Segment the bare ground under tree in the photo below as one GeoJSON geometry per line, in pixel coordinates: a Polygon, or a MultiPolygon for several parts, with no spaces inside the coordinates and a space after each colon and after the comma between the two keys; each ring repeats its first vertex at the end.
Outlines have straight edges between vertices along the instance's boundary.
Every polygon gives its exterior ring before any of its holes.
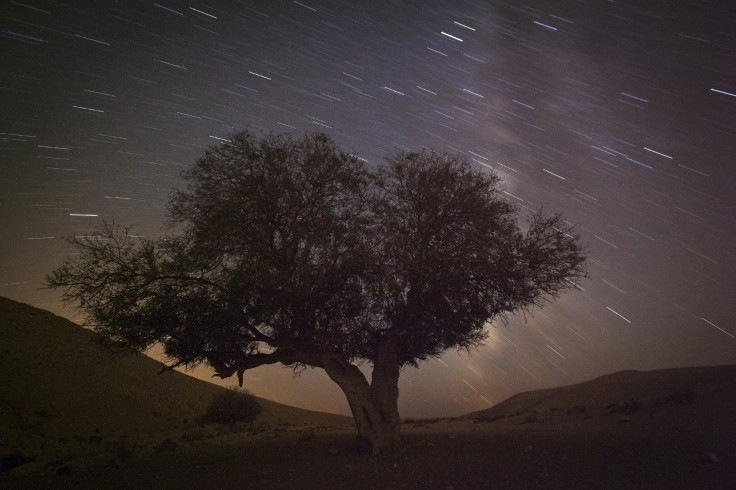
{"type": "Polygon", "coordinates": [[[216,437],[182,443],[169,450],[150,448],[126,459],[91,468],[71,468],[67,475],[43,474],[3,482],[4,486],[21,488],[36,485],[59,488],[147,488],[368,489],[577,488],[708,489],[731,488],[736,478],[736,425],[731,418],[736,405],[735,368],[729,366],[731,377],[721,377],[719,383],[694,387],[690,384],[652,399],[622,398],[620,403],[585,407],[570,398],[571,406],[536,405],[534,411],[517,404],[515,412],[485,417],[410,421],[403,424],[404,448],[398,455],[373,456],[357,445],[356,430],[343,427],[305,428],[289,427],[249,428],[216,437]]]}

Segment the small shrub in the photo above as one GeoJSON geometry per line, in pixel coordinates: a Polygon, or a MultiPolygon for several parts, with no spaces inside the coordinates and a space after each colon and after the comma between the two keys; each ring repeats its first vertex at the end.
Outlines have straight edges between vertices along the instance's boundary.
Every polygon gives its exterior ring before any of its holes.
{"type": "Polygon", "coordinates": [[[472,419],[474,423],[492,423],[500,419],[506,418],[509,415],[505,414],[499,414],[493,416],[487,415],[483,416],[475,417],[472,419]]]}
{"type": "Polygon", "coordinates": [[[207,432],[201,429],[194,428],[190,428],[185,431],[180,438],[180,441],[185,442],[201,441],[205,440],[208,436],[207,432]]]}
{"type": "Polygon", "coordinates": [[[178,445],[176,442],[169,438],[167,438],[160,443],[154,448],[157,453],[161,453],[170,451],[174,451],[177,449],[178,445]]]}
{"type": "Polygon", "coordinates": [[[408,418],[404,420],[404,424],[410,424],[414,427],[424,427],[438,422],[442,419],[436,418],[418,419],[412,418],[408,418]]]}
{"type": "Polygon", "coordinates": [[[314,429],[315,428],[307,428],[300,431],[300,440],[305,441],[309,441],[315,438],[316,437],[316,433],[314,429]]]}
{"type": "Polygon", "coordinates": [[[566,413],[569,414],[585,414],[588,408],[584,405],[580,404],[572,407],[568,409],[566,413]]]}
{"type": "Polygon", "coordinates": [[[202,418],[202,422],[207,422],[223,424],[229,424],[237,422],[252,422],[262,410],[255,397],[251,395],[244,390],[234,388],[219,393],[215,395],[210,405],[202,418]]]}
{"type": "Polygon", "coordinates": [[[536,412],[531,412],[527,414],[526,415],[522,423],[534,423],[538,422],[538,416],[536,412]]]}
{"type": "Polygon", "coordinates": [[[113,453],[119,461],[126,461],[130,459],[134,454],[134,450],[131,444],[125,439],[121,439],[114,445],[113,449],[113,453]]]}
{"type": "Polygon", "coordinates": [[[641,411],[641,406],[637,400],[631,399],[621,404],[610,404],[606,406],[606,410],[610,413],[623,414],[630,414],[635,413],[641,411]]]}
{"type": "Polygon", "coordinates": [[[653,407],[658,407],[672,405],[684,405],[692,403],[695,400],[696,394],[695,390],[687,389],[679,392],[672,393],[663,398],[656,398],[653,402],[653,407]]]}
{"type": "Polygon", "coordinates": [[[17,467],[33,461],[35,460],[35,458],[27,456],[20,452],[15,451],[0,457],[0,472],[5,472],[17,467]]]}

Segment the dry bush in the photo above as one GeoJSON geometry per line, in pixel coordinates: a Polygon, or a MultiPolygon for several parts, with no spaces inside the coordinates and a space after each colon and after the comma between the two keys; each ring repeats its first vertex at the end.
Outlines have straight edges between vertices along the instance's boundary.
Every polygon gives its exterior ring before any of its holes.
{"type": "Polygon", "coordinates": [[[200,420],[203,422],[226,424],[240,422],[252,422],[262,410],[256,398],[244,390],[236,388],[232,388],[215,395],[207,410],[200,420]]]}

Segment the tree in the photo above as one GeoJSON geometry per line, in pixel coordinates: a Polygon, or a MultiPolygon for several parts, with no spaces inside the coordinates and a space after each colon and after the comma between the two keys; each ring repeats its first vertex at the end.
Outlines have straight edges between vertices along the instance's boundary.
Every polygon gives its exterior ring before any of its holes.
{"type": "Polygon", "coordinates": [[[208,149],[184,175],[188,188],[174,193],[169,204],[171,234],[157,240],[132,238],[129,228],[103,221],[94,236],[71,239],[81,252],[47,276],[47,286],[64,289],[63,300],[77,303],[100,334],[141,351],[159,342],[171,362],[166,369],[206,363],[223,379],[237,374],[241,387],[245,370],[267,364],[322,368],[344,391],[361,438],[369,442],[374,454],[389,453],[400,445],[400,419],[397,406],[399,371],[451,349],[470,349],[483,343],[488,323],[517,311],[529,311],[574,285],[574,280],[585,275],[585,249],[560,216],[531,215],[525,233],[516,222],[514,208],[502,198],[498,176],[473,169],[463,158],[429,152],[393,154],[379,169],[369,170],[358,158],[340,150],[328,136],[319,133],[296,140],[286,135],[257,135],[238,131],[225,143],[208,149]],[[359,365],[372,365],[370,383],[359,365]]]}

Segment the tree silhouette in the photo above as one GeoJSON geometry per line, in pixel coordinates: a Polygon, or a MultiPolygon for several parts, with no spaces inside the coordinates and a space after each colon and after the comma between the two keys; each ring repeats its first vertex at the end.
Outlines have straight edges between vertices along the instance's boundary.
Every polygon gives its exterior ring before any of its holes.
{"type": "Polygon", "coordinates": [[[237,374],[241,387],[245,370],[267,364],[322,368],[344,391],[361,437],[368,441],[375,454],[391,452],[400,445],[400,419],[397,407],[399,370],[452,349],[470,349],[482,343],[488,323],[517,311],[527,311],[557,296],[584,275],[585,249],[560,216],[531,215],[525,232],[517,225],[514,208],[502,198],[498,176],[473,169],[463,158],[429,152],[395,153],[379,169],[370,170],[356,157],[342,151],[323,133],[296,140],[286,135],[257,136],[246,131],[234,133],[226,143],[208,149],[184,175],[189,188],[174,193],[169,204],[171,234],[155,241],[132,237],[129,228],[104,221],[93,236],[72,239],[81,254],[66,261],[45,279],[49,287],[64,288],[63,300],[77,303],[99,333],[141,351],[159,342],[172,363],[167,368],[208,364],[222,379],[237,374]],[[357,365],[368,362],[372,367],[370,383],[357,365]]]}

